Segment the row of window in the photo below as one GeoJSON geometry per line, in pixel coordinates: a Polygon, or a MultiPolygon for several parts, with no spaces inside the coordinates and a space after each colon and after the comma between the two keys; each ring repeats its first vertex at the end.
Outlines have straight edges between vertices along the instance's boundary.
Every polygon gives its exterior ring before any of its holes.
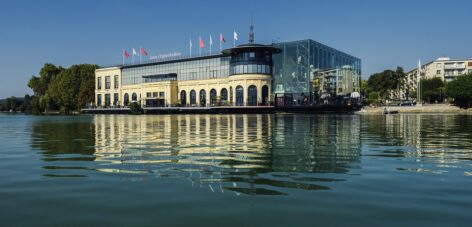
{"type": "MultiPolygon", "coordinates": [[[[111,88],[111,76],[105,76],[105,89],[107,89],[107,90],[111,88]]],[[[119,77],[118,75],[114,75],[114,89],[118,89],[119,87],[119,77]]],[[[97,82],[96,86],[98,90],[101,90],[102,88],[102,77],[98,76],[100,77],[97,77],[97,82]]]]}
{"type": "Polygon", "coordinates": [[[101,105],[108,106],[115,105],[115,106],[119,105],[119,95],[118,93],[114,93],[113,96],[113,102],[111,102],[111,96],[110,94],[106,94],[104,95],[105,101],[106,102],[102,103],[102,96],[101,94],[97,94],[97,106],[103,106],[101,105]]]}
{"type": "MultiPolygon", "coordinates": [[[[254,85],[250,85],[248,88],[248,94],[246,98],[246,105],[252,106],[261,105],[266,105],[268,101],[269,94],[269,90],[267,85],[263,85],[261,93],[262,95],[261,99],[262,103],[257,103],[257,87],[254,85]]],[[[240,85],[235,88],[235,105],[240,106],[244,105],[245,101],[244,92],[244,88],[240,85]]],[[[228,91],[226,88],[222,88],[220,92],[219,100],[222,104],[228,102],[228,91]]],[[[207,94],[205,89],[201,89],[199,92],[199,104],[203,106],[207,104],[206,94],[207,94]]],[[[209,95],[210,93],[210,105],[216,105],[218,100],[216,89],[211,89],[209,95]]],[[[191,90],[189,95],[190,97],[188,104],[192,105],[197,105],[197,93],[195,90],[191,90]]],[[[187,105],[187,92],[183,89],[180,93],[180,101],[182,106],[187,105]]],[[[233,89],[231,86],[229,89],[229,100],[233,100],[233,89]]]]}
{"type": "Polygon", "coordinates": [[[174,74],[178,75],[177,80],[191,80],[215,78],[223,78],[228,76],[229,68],[229,57],[217,57],[209,59],[191,60],[183,62],[170,63],[151,65],[128,68],[124,68],[122,72],[122,81],[123,85],[135,84],[139,84],[143,82],[143,76],[145,77],[149,75],[174,74]]]}
{"type": "Polygon", "coordinates": [[[239,65],[231,66],[230,70],[232,75],[237,74],[271,74],[271,67],[268,65],[256,65],[253,64],[249,65],[239,65]]]}
{"type": "Polygon", "coordinates": [[[146,95],[147,98],[165,98],[165,92],[147,92],[146,95]]]}

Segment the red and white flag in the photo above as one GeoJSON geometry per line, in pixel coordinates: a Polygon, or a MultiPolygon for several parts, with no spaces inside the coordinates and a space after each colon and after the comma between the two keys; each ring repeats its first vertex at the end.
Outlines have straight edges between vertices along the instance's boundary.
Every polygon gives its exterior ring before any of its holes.
{"type": "Polygon", "coordinates": [[[205,44],[202,38],[200,36],[199,38],[199,44],[200,48],[204,48],[205,46],[205,44]]]}
{"type": "Polygon", "coordinates": [[[124,50],[123,54],[126,59],[128,59],[130,56],[130,54],[125,50],[124,50]]]}
{"type": "Polygon", "coordinates": [[[148,56],[148,54],[145,49],[141,47],[140,49],[140,53],[143,55],[148,56]]]}
{"type": "Polygon", "coordinates": [[[226,42],[224,37],[222,33],[220,33],[220,43],[225,43],[226,42]]]}

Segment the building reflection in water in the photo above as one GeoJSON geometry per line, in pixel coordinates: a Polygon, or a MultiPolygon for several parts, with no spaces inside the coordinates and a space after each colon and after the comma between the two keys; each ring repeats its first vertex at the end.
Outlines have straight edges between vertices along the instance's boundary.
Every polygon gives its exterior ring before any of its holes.
{"type": "MultiPolygon", "coordinates": [[[[452,170],[461,171],[458,162],[472,161],[472,141],[470,137],[472,130],[472,117],[456,115],[394,115],[390,116],[376,115],[331,115],[274,114],[270,115],[157,115],[153,116],[103,115],[71,117],[40,118],[32,123],[32,148],[42,154],[44,177],[86,177],[97,171],[118,174],[126,180],[158,178],[181,178],[189,181],[192,186],[205,188],[215,192],[233,191],[238,194],[287,194],[289,189],[324,190],[332,188],[360,172],[360,152],[365,157],[393,158],[398,164],[399,171],[442,173],[452,170]]],[[[466,175],[472,175],[469,170],[464,170],[466,175]]]]}
{"type": "Polygon", "coordinates": [[[95,160],[101,163],[97,169],[104,172],[150,174],[160,177],[188,178],[193,186],[206,187],[213,191],[231,190],[237,193],[256,194],[284,194],[283,188],[292,188],[312,190],[319,189],[329,189],[329,182],[343,181],[343,176],[338,173],[347,173],[352,168],[358,168],[360,148],[360,122],[357,116],[334,116],[322,115],[318,116],[298,115],[167,115],[147,116],[95,115],[93,122],[96,131],[95,136],[96,145],[95,160]]]}
{"type": "Polygon", "coordinates": [[[446,169],[455,168],[456,163],[466,160],[472,161],[472,152],[469,152],[472,147],[472,140],[470,140],[470,134],[472,131],[472,118],[466,115],[446,114],[401,114],[388,116],[376,115],[368,115],[362,116],[363,128],[361,128],[363,141],[362,140],[363,151],[364,155],[414,159],[418,166],[413,168],[398,168],[398,170],[413,172],[428,172],[440,174],[449,171],[446,169]]]}

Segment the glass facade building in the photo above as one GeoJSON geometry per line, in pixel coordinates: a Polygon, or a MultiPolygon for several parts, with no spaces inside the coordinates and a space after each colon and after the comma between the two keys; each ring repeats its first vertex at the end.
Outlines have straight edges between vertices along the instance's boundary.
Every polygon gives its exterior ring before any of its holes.
{"type": "Polygon", "coordinates": [[[273,56],[273,86],[275,94],[284,94],[289,93],[294,95],[307,94],[311,93],[311,82],[313,78],[313,73],[317,71],[322,71],[340,68],[347,65],[351,66],[353,70],[357,75],[361,75],[361,61],[360,59],[310,39],[297,41],[285,42],[274,44],[275,47],[282,49],[282,53],[273,56]]]}
{"type": "Polygon", "coordinates": [[[149,82],[146,78],[150,78],[153,76],[161,75],[176,74],[179,81],[192,80],[197,80],[219,78],[224,78],[229,76],[229,58],[221,55],[212,55],[212,56],[189,58],[179,60],[145,64],[139,65],[123,66],[122,71],[122,85],[129,85],[140,84],[144,82],[149,82]]]}
{"type": "MultiPolygon", "coordinates": [[[[271,45],[263,45],[250,43],[223,50],[221,53],[201,56],[156,60],[140,63],[101,68],[96,71],[96,100],[97,106],[121,105],[127,105],[131,102],[138,102],[145,107],[204,106],[232,105],[237,106],[258,106],[271,105],[280,106],[317,104],[320,94],[316,95],[314,75],[318,72],[349,67],[359,79],[361,74],[361,60],[355,57],[312,40],[308,39],[297,41],[276,43],[271,45]],[[114,95],[105,96],[119,91],[118,101],[114,95]],[[154,96],[158,92],[166,95],[154,96]]],[[[343,89],[345,96],[349,96],[348,91],[357,91],[353,89],[343,89]]]]}

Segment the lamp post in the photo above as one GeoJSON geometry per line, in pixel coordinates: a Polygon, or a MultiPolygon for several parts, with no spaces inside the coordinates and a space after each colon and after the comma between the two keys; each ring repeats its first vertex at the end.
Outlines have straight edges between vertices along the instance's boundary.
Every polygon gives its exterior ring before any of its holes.
{"type": "Polygon", "coordinates": [[[416,105],[418,106],[422,106],[421,93],[421,63],[419,59],[418,63],[417,76],[417,101],[416,105]]]}

